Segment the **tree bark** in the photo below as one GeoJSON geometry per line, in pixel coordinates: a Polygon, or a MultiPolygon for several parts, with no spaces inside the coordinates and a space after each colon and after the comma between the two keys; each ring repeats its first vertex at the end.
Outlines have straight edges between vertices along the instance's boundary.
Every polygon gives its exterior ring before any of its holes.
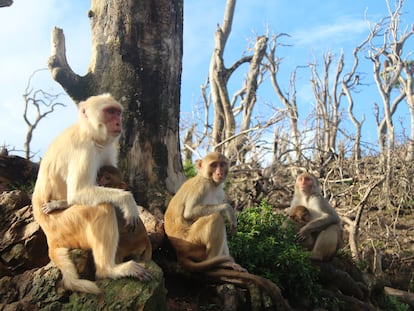
{"type": "Polygon", "coordinates": [[[175,192],[184,180],[179,143],[180,84],[181,80],[183,44],[183,0],[160,0],[155,2],[147,0],[135,1],[110,0],[106,1],[92,0],[91,10],[87,13],[91,23],[92,35],[92,53],[88,71],[85,76],[80,76],[73,72],[66,59],[63,31],[56,28],[53,32],[52,54],[49,60],[49,67],[55,80],[60,83],[69,95],[76,103],[93,95],[109,92],[124,106],[124,130],[120,140],[120,149],[119,166],[122,171],[127,173],[125,177],[139,204],[145,205],[149,203],[152,190],[160,188],[175,192]]]}

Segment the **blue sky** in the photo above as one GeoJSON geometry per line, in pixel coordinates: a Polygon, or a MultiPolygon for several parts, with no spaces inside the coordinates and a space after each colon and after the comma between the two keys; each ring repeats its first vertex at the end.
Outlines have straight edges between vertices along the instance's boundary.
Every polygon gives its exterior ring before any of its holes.
{"type": "MultiPolygon", "coordinates": [[[[27,128],[23,120],[23,95],[30,75],[36,70],[47,67],[47,62],[50,52],[50,35],[54,25],[64,29],[68,61],[74,71],[82,75],[87,71],[90,57],[90,28],[87,13],[90,6],[90,1],[73,1],[43,0],[39,2],[26,0],[16,0],[11,7],[0,9],[0,41],[2,45],[0,52],[0,144],[4,144],[11,149],[22,150],[27,128]]],[[[226,48],[225,61],[228,65],[241,56],[249,41],[257,35],[261,35],[268,29],[274,33],[287,33],[291,36],[283,41],[293,46],[280,49],[279,56],[284,57],[280,79],[288,87],[289,75],[295,66],[308,64],[315,57],[320,61],[323,53],[329,50],[337,56],[343,48],[350,64],[352,49],[368,35],[368,26],[364,18],[365,11],[370,21],[376,21],[387,14],[385,0],[353,0],[349,1],[337,0],[326,1],[312,0],[295,0],[291,1],[273,0],[252,1],[248,0],[238,0],[231,34],[226,48]]],[[[214,34],[217,24],[222,22],[225,0],[184,0],[184,46],[181,108],[183,115],[191,110],[191,106],[200,98],[200,85],[205,82],[214,41],[214,34]]],[[[76,106],[64,95],[60,100],[68,105],[60,109],[41,121],[34,133],[31,149],[41,156],[53,138],[64,128],[73,123],[76,118],[76,106]]],[[[363,108],[357,108],[357,113],[365,112],[367,120],[364,139],[373,141],[376,137],[373,121],[372,101],[376,100],[380,102],[374,88],[370,94],[362,95],[363,108]]],[[[45,70],[35,75],[33,87],[53,93],[63,92],[60,86],[51,79],[49,71],[45,70]]],[[[298,77],[298,101],[305,106],[313,104],[309,83],[309,71],[303,71],[298,77]]],[[[414,7],[412,3],[405,6],[405,11],[409,11],[403,20],[410,23],[414,22],[414,7]]],[[[270,92],[264,92],[259,99],[280,105],[275,95],[270,92]]],[[[369,66],[365,68],[369,74],[373,69],[369,66]]],[[[409,119],[404,121],[408,128],[409,119]]],[[[409,43],[414,47],[412,39],[409,43]]]]}

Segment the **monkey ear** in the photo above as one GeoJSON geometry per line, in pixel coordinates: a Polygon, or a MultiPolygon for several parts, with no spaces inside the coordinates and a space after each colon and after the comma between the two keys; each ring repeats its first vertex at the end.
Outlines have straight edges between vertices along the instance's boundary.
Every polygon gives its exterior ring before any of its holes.
{"type": "Polygon", "coordinates": [[[81,114],[86,118],[88,118],[86,111],[86,109],[87,108],[83,107],[81,109],[81,114]]]}
{"type": "Polygon", "coordinates": [[[197,169],[200,170],[202,166],[202,161],[203,160],[199,159],[195,161],[197,169]]]}

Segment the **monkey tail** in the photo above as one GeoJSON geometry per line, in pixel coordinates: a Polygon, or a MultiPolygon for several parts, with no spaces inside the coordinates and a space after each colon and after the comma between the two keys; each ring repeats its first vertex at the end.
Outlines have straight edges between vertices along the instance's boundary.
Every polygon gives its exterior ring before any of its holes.
{"type": "Polygon", "coordinates": [[[61,270],[63,275],[62,280],[63,286],[67,289],[74,291],[87,292],[85,293],[97,294],[101,293],[101,291],[94,282],[84,279],[80,279],[75,266],[71,260],[69,256],[67,248],[58,248],[54,250],[54,256],[51,257],[56,266],[61,270]]]}
{"type": "Polygon", "coordinates": [[[189,258],[185,257],[180,258],[179,261],[180,265],[186,270],[190,272],[203,272],[214,268],[218,268],[225,263],[234,262],[233,258],[230,256],[218,256],[210,259],[199,262],[194,261],[189,258]]]}
{"type": "Polygon", "coordinates": [[[272,301],[277,310],[291,310],[291,308],[282,296],[280,288],[275,284],[271,281],[265,278],[246,272],[242,271],[238,271],[230,269],[224,269],[220,268],[215,270],[205,272],[205,276],[206,275],[215,279],[241,286],[247,288],[249,284],[253,283],[262,290],[264,290],[272,301]]]}

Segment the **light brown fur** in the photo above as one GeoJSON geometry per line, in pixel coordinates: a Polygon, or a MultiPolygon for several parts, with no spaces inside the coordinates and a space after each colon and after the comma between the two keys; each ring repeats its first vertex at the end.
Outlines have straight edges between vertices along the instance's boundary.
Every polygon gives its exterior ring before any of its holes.
{"type": "Polygon", "coordinates": [[[96,185],[96,178],[99,167],[106,165],[116,166],[117,156],[116,144],[121,131],[121,118],[122,106],[108,94],[91,97],[79,105],[79,114],[77,122],[62,133],[52,142],[41,162],[32,200],[34,216],[46,235],[49,248],[49,257],[62,272],[64,286],[68,289],[97,294],[101,292],[94,282],[80,278],[68,255],[69,248],[92,249],[95,265],[97,278],[116,278],[128,276],[135,277],[143,281],[149,281],[151,276],[140,264],[133,260],[116,264],[115,258],[119,240],[123,237],[124,226],[134,233],[140,226],[140,221],[135,200],[130,192],[118,189],[100,187],[96,185]],[[47,213],[44,212],[44,205],[51,201],[66,202],[71,207],[47,213]],[[123,225],[118,228],[115,205],[122,214],[123,225]]]}
{"type": "MultiPolygon", "coordinates": [[[[304,226],[309,222],[311,218],[309,210],[304,206],[300,205],[296,205],[298,206],[293,207],[290,211],[289,219],[294,226],[296,232],[298,233],[303,226],[304,226]]],[[[300,244],[306,249],[308,250],[312,250],[315,240],[312,234],[307,235],[307,236],[300,240],[300,244]]]]}
{"type": "Polygon", "coordinates": [[[298,236],[299,240],[304,240],[311,236],[316,236],[315,242],[312,248],[311,258],[315,260],[325,261],[331,259],[335,254],[342,242],[342,232],[340,218],[339,216],[326,199],[322,196],[318,181],[315,176],[306,172],[299,175],[296,180],[294,196],[291,203],[291,210],[300,205],[304,206],[310,211],[310,221],[299,229],[298,236]]]}
{"type": "Polygon", "coordinates": [[[215,152],[209,154],[202,160],[197,161],[198,174],[185,182],[171,200],[165,214],[165,232],[176,251],[179,262],[184,269],[191,271],[204,271],[220,267],[229,267],[243,272],[245,269],[236,264],[229,253],[225,224],[223,213],[228,217],[233,231],[236,227],[236,219],[233,208],[225,201],[225,195],[221,185],[227,176],[229,163],[224,155],[215,152]]]}
{"type": "Polygon", "coordinates": [[[233,208],[225,200],[225,195],[221,185],[228,174],[229,162],[225,156],[215,151],[197,162],[198,174],[184,183],[172,199],[165,213],[165,231],[177,254],[178,261],[183,268],[191,272],[201,272],[208,276],[220,281],[229,282],[252,290],[251,284],[254,284],[267,293],[278,310],[285,310],[289,309],[276,285],[267,279],[249,273],[242,267],[234,261],[229,252],[225,223],[224,214],[228,217],[232,231],[236,230],[237,223],[233,208]]]}

